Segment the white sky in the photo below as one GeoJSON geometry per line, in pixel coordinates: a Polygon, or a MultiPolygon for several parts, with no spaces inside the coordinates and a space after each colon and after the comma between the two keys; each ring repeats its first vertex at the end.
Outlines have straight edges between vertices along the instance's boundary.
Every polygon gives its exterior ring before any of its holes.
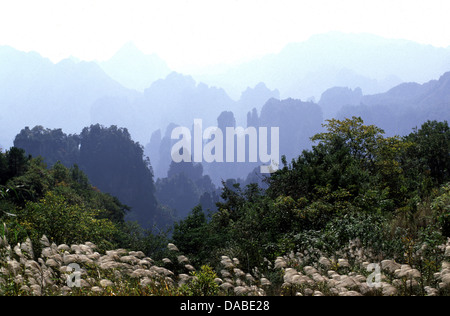
{"type": "Polygon", "coordinates": [[[296,42],[305,40],[314,34],[332,31],[355,32],[367,32],[391,38],[401,38],[442,47],[450,47],[450,0],[444,0],[301,0],[135,0],[0,0],[0,45],[8,45],[24,51],[34,50],[56,62],[71,55],[86,60],[103,60],[109,58],[126,42],[132,41],[144,52],[157,54],[168,62],[169,66],[176,70],[219,63],[231,63],[278,51],[289,42],[296,42]]]}

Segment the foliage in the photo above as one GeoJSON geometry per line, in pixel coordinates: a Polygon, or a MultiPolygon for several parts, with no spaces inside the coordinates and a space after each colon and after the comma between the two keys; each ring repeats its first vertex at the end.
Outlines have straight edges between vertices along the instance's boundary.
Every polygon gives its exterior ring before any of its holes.
{"type": "Polygon", "coordinates": [[[435,184],[440,185],[450,181],[450,161],[449,157],[450,149],[450,128],[447,122],[427,121],[422,125],[420,129],[416,129],[405,139],[413,144],[411,148],[408,152],[408,158],[412,160],[412,164],[417,171],[427,174],[432,179],[435,184]]]}
{"type": "Polygon", "coordinates": [[[190,274],[194,277],[187,283],[183,285],[181,289],[181,294],[188,296],[217,296],[219,292],[219,287],[215,280],[218,276],[217,275],[210,266],[204,265],[200,267],[200,271],[195,271],[190,274]]]}
{"type": "MultiPolygon", "coordinates": [[[[43,233],[56,243],[78,243],[88,240],[95,241],[103,250],[115,246],[143,251],[173,270],[181,287],[175,289],[167,277],[172,274],[162,268],[157,270],[166,276],[134,294],[141,295],[202,295],[263,293],[268,285],[268,293],[312,295],[316,292],[329,295],[341,295],[340,284],[349,283],[348,290],[368,295],[446,295],[448,288],[447,265],[450,209],[449,162],[450,143],[448,122],[428,122],[405,137],[385,137],[382,130],[374,126],[366,126],[360,118],[330,120],[324,127],[328,130],[313,137],[316,144],[289,163],[283,158],[283,167],[267,178],[267,190],[253,183],[244,187],[233,181],[224,182],[220,198],[215,209],[203,207],[216,198],[212,196],[200,198],[202,193],[211,193],[208,180],[198,165],[173,165],[168,178],[159,182],[158,195],[164,202],[162,209],[172,211],[175,204],[187,203],[193,208],[186,218],[175,223],[171,232],[144,228],[135,222],[124,220],[129,208],[118,199],[95,188],[77,165],[69,168],[58,162],[48,169],[41,159],[26,156],[24,150],[14,149],[0,155],[0,219],[6,224],[0,231],[9,241],[22,242],[28,237],[35,242],[43,233]],[[366,268],[368,262],[381,262],[386,276],[383,289],[369,290],[362,285],[351,287],[368,275],[366,268]],[[176,254],[164,246],[168,241],[178,246],[176,254]],[[187,269],[192,272],[189,276],[183,272],[187,269]],[[224,280],[217,278],[219,271],[224,280]],[[307,275],[310,281],[302,282],[307,275]],[[339,278],[332,273],[342,274],[339,278]]],[[[128,140],[127,131],[93,126],[84,131],[81,141],[87,141],[103,160],[108,150],[99,143],[116,138],[128,140]]],[[[121,150],[140,151],[125,141],[121,150]]],[[[117,293],[129,293],[128,285],[119,289],[117,293]]],[[[10,290],[17,293],[12,281],[10,290]]]]}
{"type": "Polygon", "coordinates": [[[433,201],[431,205],[432,210],[435,212],[434,217],[438,219],[438,223],[441,229],[443,236],[450,238],[450,183],[449,183],[443,187],[441,191],[442,193],[437,197],[433,201]]]}
{"type": "Polygon", "coordinates": [[[46,129],[42,126],[35,126],[34,128],[24,127],[16,137],[14,141],[14,147],[26,149],[27,153],[35,157],[43,157],[45,163],[51,166],[58,162],[58,161],[68,166],[78,162],[79,158],[78,148],[80,144],[80,139],[78,135],[65,135],[61,129],[46,129]]]}
{"type": "Polygon", "coordinates": [[[50,168],[60,164],[71,169],[72,177],[82,186],[86,186],[88,178],[90,183],[101,191],[118,198],[121,203],[128,205],[132,210],[125,215],[128,219],[140,222],[142,226],[149,228],[156,223],[163,225],[170,222],[157,206],[152,168],[148,159],[144,157],[142,146],[132,140],[128,130],[113,125],[107,128],[97,124],[84,128],[80,134],[67,135],[60,129],[45,129],[41,126],[37,126],[32,129],[24,128],[16,137],[14,143],[16,147],[21,148],[34,157],[41,157],[50,168]],[[86,180],[79,176],[81,170],[87,176],[86,180]]]}
{"type": "Polygon", "coordinates": [[[101,249],[119,246],[144,249],[149,252],[156,251],[161,248],[157,243],[158,238],[166,240],[163,235],[155,237],[150,233],[141,228],[135,228],[131,222],[125,223],[125,217],[130,208],[111,195],[101,192],[90,184],[88,177],[77,165],[68,168],[58,161],[50,169],[44,164],[41,158],[32,158],[26,155],[24,151],[13,147],[5,153],[0,153],[0,161],[2,165],[0,177],[4,180],[0,188],[0,219],[4,222],[8,232],[7,239],[18,244],[27,238],[31,238],[35,243],[44,234],[51,240],[58,243],[72,243],[90,240],[97,243],[101,249]]]}
{"type": "Polygon", "coordinates": [[[176,163],[172,161],[166,178],[158,179],[155,184],[156,188],[156,196],[160,205],[163,205],[173,210],[177,219],[185,218],[194,207],[201,203],[204,208],[213,211],[215,210],[214,202],[218,200],[215,192],[215,188],[209,176],[203,174],[203,168],[201,164],[195,164],[191,162],[184,162],[176,163]]]}
{"type": "Polygon", "coordinates": [[[208,222],[195,208],[191,216],[176,225],[172,239],[179,247],[201,262],[215,262],[204,255],[218,247],[241,258],[243,266],[249,270],[256,266],[265,270],[264,259],[273,260],[278,256],[291,251],[303,251],[312,245],[331,255],[350,241],[356,239],[380,254],[402,259],[408,246],[400,241],[406,236],[418,244],[432,237],[434,246],[448,234],[448,201],[446,193],[436,194],[436,190],[441,182],[450,175],[445,166],[450,162],[449,151],[450,139],[447,134],[448,128],[447,123],[428,122],[405,138],[395,137],[384,137],[383,131],[375,126],[366,126],[361,119],[355,118],[342,120],[329,120],[325,126],[328,131],[315,135],[312,139],[318,143],[289,164],[283,158],[283,167],[267,179],[268,187],[264,192],[254,184],[241,189],[239,184],[231,185],[224,184],[218,210],[208,222]],[[438,143],[440,148],[439,153],[435,158],[432,153],[438,143]],[[430,144],[425,140],[433,138],[430,144]]]}
{"type": "Polygon", "coordinates": [[[208,231],[207,218],[200,205],[193,209],[193,210],[185,219],[175,224],[173,230],[172,236],[171,238],[177,242],[177,245],[182,248],[184,253],[188,254],[196,264],[203,262],[208,259],[216,247],[213,239],[209,240],[210,236],[215,237],[214,234],[209,234],[208,231]]]}
{"type": "Polygon", "coordinates": [[[23,209],[18,211],[17,214],[19,224],[26,229],[28,235],[32,240],[37,241],[44,235],[49,236],[50,240],[58,244],[68,244],[79,243],[85,240],[91,241],[98,244],[103,250],[112,246],[110,242],[118,230],[110,220],[99,218],[101,211],[87,208],[80,204],[70,205],[63,196],[58,195],[49,190],[39,202],[28,202],[23,209]]]}

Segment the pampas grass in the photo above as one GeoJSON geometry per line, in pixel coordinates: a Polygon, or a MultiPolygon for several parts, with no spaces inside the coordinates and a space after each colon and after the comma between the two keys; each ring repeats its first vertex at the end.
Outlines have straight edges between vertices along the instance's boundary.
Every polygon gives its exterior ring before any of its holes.
{"type": "MultiPolygon", "coordinates": [[[[95,244],[89,242],[71,245],[50,243],[47,237],[43,236],[40,241],[40,256],[35,258],[33,246],[28,238],[23,244],[10,245],[4,236],[0,238],[0,295],[60,296],[75,295],[109,296],[124,295],[184,295],[189,292],[185,289],[197,278],[196,269],[174,244],[168,244],[168,250],[175,253],[176,259],[182,270],[175,272],[169,268],[174,265],[168,257],[162,260],[163,266],[158,265],[141,251],[130,251],[123,249],[113,249],[100,254],[95,244]],[[79,279],[79,287],[69,287],[68,278],[79,279]],[[76,272],[73,267],[79,267],[76,272]]],[[[443,260],[439,263],[439,270],[433,274],[431,280],[424,277],[422,265],[400,263],[391,258],[381,258],[370,249],[364,249],[356,239],[350,243],[347,248],[331,256],[314,249],[279,256],[272,262],[267,259],[263,260],[266,268],[260,267],[245,272],[238,258],[231,258],[225,255],[220,257],[220,263],[213,281],[218,287],[218,295],[247,296],[263,296],[273,292],[282,295],[308,296],[415,295],[436,296],[450,294],[450,240],[438,247],[442,253],[443,260]],[[375,286],[367,280],[376,280],[370,271],[371,264],[377,264],[381,275],[375,286]],[[274,279],[274,275],[281,275],[281,283],[274,279]]],[[[419,251],[414,262],[420,263],[425,259],[419,251]]]]}

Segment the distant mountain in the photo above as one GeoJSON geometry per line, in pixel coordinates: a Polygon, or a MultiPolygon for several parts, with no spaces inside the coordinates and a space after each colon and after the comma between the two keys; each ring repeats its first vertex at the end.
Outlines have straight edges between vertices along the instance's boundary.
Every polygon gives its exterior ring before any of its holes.
{"type": "Polygon", "coordinates": [[[311,137],[322,130],[323,114],[321,109],[317,104],[310,102],[303,102],[300,100],[290,98],[282,100],[270,99],[263,107],[260,113],[258,121],[258,126],[269,127],[279,127],[280,131],[280,155],[285,155],[289,161],[301,154],[302,151],[311,147],[312,143],[310,139],[311,137]]]}
{"type": "Polygon", "coordinates": [[[144,157],[142,147],[132,139],[127,129],[113,126],[107,128],[96,124],[82,129],[81,133],[73,135],[67,135],[60,129],[48,129],[41,126],[37,126],[31,129],[23,128],[14,140],[14,146],[24,149],[26,153],[36,157],[41,156],[49,168],[59,161],[67,167],[71,167],[75,164],[86,174],[90,183],[101,191],[112,195],[131,208],[131,211],[125,214],[125,219],[137,221],[144,227],[151,228],[153,224],[164,224],[171,221],[162,210],[158,208],[155,193],[155,188],[150,162],[144,157]]]}
{"type": "MultiPolygon", "coordinates": [[[[192,125],[194,118],[202,118],[206,127],[215,124],[217,115],[223,111],[234,111],[241,125],[245,125],[246,113],[254,107],[260,108],[268,98],[278,96],[279,92],[267,88],[262,82],[252,88],[246,88],[242,95],[242,100],[233,101],[223,89],[196,81],[190,76],[172,72],[161,79],[151,82],[155,77],[149,79],[150,84],[142,92],[126,88],[107,74],[97,63],[80,61],[73,58],[64,60],[56,64],[34,52],[27,53],[3,45],[0,49],[0,143],[7,147],[11,146],[15,135],[24,127],[41,125],[51,129],[62,128],[69,133],[75,133],[85,126],[98,123],[106,126],[115,125],[128,128],[134,139],[144,144],[148,142],[152,132],[158,129],[164,129],[172,122],[185,126],[192,125]]],[[[132,76],[133,72],[127,65],[135,63],[140,64],[139,59],[143,60],[147,57],[128,44],[110,60],[124,60],[124,72],[132,76]]]]}
{"type": "Polygon", "coordinates": [[[432,80],[423,84],[419,84],[414,82],[405,83],[401,84],[382,94],[378,94],[364,97],[363,102],[369,105],[383,104],[395,106],[415,106],[423,109],[430,106],[450,105],[450,72],[446,72],[437,80],[432,80]]]}
{"type": "Polygon", "coordinates": [[[204,128],[217,125],[216,117],[223,111],[232,111],[235,115],[238,126],[246,126],[246,114],[253,108],[260,109],[269,98],[279,98],[279,91],[267,89],[264,83],[259,83],[254,87],[247,87],[238,101],[231,99],[225,90],[196,81],[190,76],[173,72],[164,78],[157,80],[135,98],[121,97],[106,97],[98,99],[93,105],[91,111],[92,121],[107,126],[111,125],[126,126],[135,139],[146,145],[150,139],[151,133],[159,129],[163,132],[169,124],[173,123],[190,128],[196,118],[202,119],[204,128]]]}
{"type": "Polygon", "coordinates": [[[64,60],[56,64],[34,52],[27,53],[16,50],[10,47],[2,46],[0,50],[0,143],[11,146],[14,136],[25,126],[43,125],[49,128],[63,128],[71,134],[91,123],[90,110],[93,103],[104,96],[133,98],[137,93],[125,88],[105,74],[103,70],[94,62],[75,62],[69,59],[64,60]]]}
{"type": "Polygon", "coordinates": [[[385,130],[388,135],[405,135],[410,133],[412,128],[419,127],[427,120],[450,121],[450,71],[440,76],[439,80],[432,80],[423,84],[411,82],[401,84],[384,93],[362,96],[358,90],[352,91],[345,88],[335,88],[327,90],[322,96],[319,104],[327,108],[333,108],[337,118],[341,118],[355,116],[360,116],[364,119],[366,123],[374,124],[385,130]],[[349,91],[345,96],[345,91],[349,91]]]}
{"type": "Polygon", "coordinates": [[[98,63],[101,68],[112,78],[128,89],[134,89],[142,92],[147,88],[155,81],[166,77],[171,71],[165,61],[155,54],[145,54],[136,47],[132,42],[127,42],[111,59],[98,63]]]}
{"type": "Polygon", "coordinates": [[[216,115],[223,110],[234,109],[235,103],[227,94],[223,89],[201,83],[197,83],[191,76],[184,75],[173,72],[164,79],[161,79],[153,83],[149,88],[144,91],[144,103],[141,109],[149,116],[154,115],[156,108],[161,120],[167,124],[174,122],[181,125],[190,127],[193,123],[193,118],[202,118],[205,124],[210,124],[214,123],[216,115]],[[153,105],[153,110],[147,105],[153,105]]]}
{"type": "Polygon", "coordinates": [[[245,126],[247,121],[247,114],[250,109],[254,108],[259,111],[269,99],[280,99],[280,93],[277,89],[271,90],[262,82],[260,82],[253,88],[249,87],[244,91],[241,94],[240,98],[238,102],[238,109],[235,110],[236,121],[238,126],[245,126]]]}
{"type": "MultiPolygon", "coordinates": [[[[241,98],[237,101],[232,100],[224,90],[201,83],[197,83],[192,77],[176,73],[172,73],[164,79],[156,81],[150,88],[146,89],[143,97],[135,104],[127,106],[123,105],[123,109],[132,108],[139,109],[140,117],[145,118],[148,122],[141,127],[143,138],[148,126],[152,126],[155,132],[148,138],[150,142],[145,146],[145,153],[154,161],[153,165],[156,177],[165,177],[169,168],[170,148],[176,141],[170,140],[170,134],[173,128],[180,125],[191,128],[195,118],[202,119],[203,129],[212,126],[218,126],[217,118],[221,113],[228,112],[232,113],[235,126],[247,127],[247,113],[253,109],[260,110],[267,101],[272,98],[279,98],[279,91],[267,89],[264,83],[259,83],[254,88],[249,87],[241,93],[241,98]],[[161,131],[165,131],[164,135],[161,131]]],[[[98,116],[107,117],[108,113],[104,113],[98,116]]],[[[135,122],[138,118],[136,115],[135,122]]]]}
{"type": "MultiPolygon", "coordinates": [[[[249,125],[256,128],[261,127],[267,127],[267,153],[272,156],[274,153],[272,146],[278,146],[279,152],[279,157],[272,157],[281,163],[281,156],[285,155],[288,161],[300,155],[303,150],[310,149],[312,143],[309,138],[322,130],[323,117],[321,109],[317,104],[310,102],[302,102],[301,100],[291,99],[280,100],[273,98],[264,103],[260,111],[252,110],[249,115],[252,118],[249,125]],[[271,139],[271,131],[273,127],[279,128],[279,143],[271,139]]],[[[254,180],[262,176],[258,172],[259,168],[263,163],[260,161],[252,163],[247,160],[245,162],[235,163],[219,163],[215,162],[211,163],[203,163],[205,174],[209,175],[215,185],[220,185],[222,180],[235,179],[245,182],[247,176],[254,180]]],[[[217,125],[225,136],[226,127],[235,127],[235,120],[232,112],[222,112],[217,119],[217,125]]],[[[258,133],[258,138],[262,135],[258,133]]],[[[259,145],[257,145],[258,149],[259,154],[259,145]]]]}
{"type": "Polygon", "coordinates": [[[202,83],[197,83],[192,77],[173,72],[163,79],[157,80],[135,98],[113,97],[102,98],[96,101],[92,108],[92,120],[105,125],[116,125],[128,127],[134,138],[142,142],[148,142],[153,131],[166,128],[168,124],[175,122],[180,125],[188,127],[192,125],[195,118],[201,118],[206,126],[213,124],[218,113],[223,110],[235,109],[237,105],[226,93],[223,89],[209,86],[202,83]]]}
{"type": "Polygon", "coordinates": [[[308,41],[289,44],[278,53],[265,56],[259,59],[242,64],[217,75],[199,75],[194,78],[206,83],[223,87],[234,98],[248,86],[253,86],[262,80],[268,87],[279,89],[281,98],[293,97],[307,100],[311,97],[318,98],[326,89],[336,86],[354,88],[360,87],[365,94],[372,94],[384,92],[401,83],[412,81],[422,83],[437,77],[450,68],[450,49],[418,44],[410,41],[389,39],[367,34],[347,34],[336,32],[312,36],[308,41]]]}
{"type": "MultiPolygon", "coordinates": [[[[67,59],[55,64],[36,53],[21,52],[10,47],[0,47],[0,144],[10,147],[15,135],[25,127],[44,126],[51,129],[62,128],[68,133],[76,133],[84,127],[92,124],[113,125],[126,128],[137,143],[146,144],[145,154],[150,156],[156,177],[165,177],[169,168],[170,145],[174,142],[170,138],[171,127],[179,125],[191,128],[195,118],[203,119],[203,129],[218,124],[217,118],[224,112],[231,112],[236,126],[277,126],[282,127],[280,153],[292,158],[310,145],[309,138],[319,131],[324,118],[335,117],[362,116],[367,122],[382,127],[390,134],[405,134],[428,119],[449,120],[450,98],[450,76],[448,72],[435,81],[426,78],[437,78],[450,68],[450,50],[421,45],[406,41],[390,40],[374,36],[334,33],[312,37],[306,42],[289,45],[280,52],[242,65],[219,76],[206,78],[211,81],[203,81],[193,76],[172,72],[158,79],[167,70],[155,56],[149,59],[131,44],[126,45],[108,63],[124,69],[124,74],[132,79],[133,67],[143,65],[143,78],[137,73],[134,79],[150,78],[142,92],[126,88],[107,74],[98,63],[67,59]],[[290,94],[315,97],[303,99],[283,97],[290,94]],[[237,97],[230,96],[227,86],[235,89],[237,97]],[[156,77],[146,76],[151,72],[156,77]],[[400,80],[408,80],[399,85],[400,80]]],[[[242,171],[225,169],[211,176],[214,182],[233,173],[245,177],[248,165],[242,171]]],[[[211,167],[204,166],[205,173],[213,172],[211,167]]]]}
{"type": "Polygon", "coordinates": [[[329,89],[328,89],[322,94],[320,99],[318,103],[321,107],[324,115],[324,119],[329,119],[335,117],[337,113],[343,106],[350,105],[359,105],[362,100],[363,96],[362,90],[360,88],[356,88],[353,90],[347,87],[334,87],[329,89]]]}

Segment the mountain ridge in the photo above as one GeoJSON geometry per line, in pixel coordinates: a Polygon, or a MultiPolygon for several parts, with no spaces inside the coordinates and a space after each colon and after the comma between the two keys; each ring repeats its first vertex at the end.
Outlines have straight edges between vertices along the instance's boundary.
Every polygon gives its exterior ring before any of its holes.
{"type": "Polygon", "coordinates": [[[254,85],[261,80],[269,87],[279,89],[283,99],[289,97],[307,99],[313,96],[317,98],[327,89],[334,86],[348,86],[352,88],[361,87],[365,93],[372,94],[384,92],[402,82],[414,81],[422,83],[431,80],[450,68],[450,49],[421,44],[410,41],[389,39],[375,35],[362,33],[357,34],[338,32],[331,32],[312,36],[306,41],[288,44],[279,53],[267,55],[263,57],[237,66],[219,76],[196,76],[199,80],[221,86],[233,96],[243,89],[247,85],[254,85]],[[347,77],[343,77],[339,74],[344,70],[348,71],[347,77]],[[362,87],[360,82],[363,77],[367,83],[362,87]]]}
{"type": "MultiPolygon", "coordinates": [[[[324,107],[328,110],[326,118],[335,117],[341,119],[356,116],[362,117],[366,123],[376,125],[384,129],[388,135],[405,135],[410,132],[412,128],[418,127],[428,120],[450,121],[450,72],[446,72],[440,76],[437,80],[434,79],[422,84],[413,82],[403,83],[383,93],[371,95],[361,95],[351,101],[349,97],[341,99],[336,104],[319,102],[324,107]]],[[[326,95],[334,89],[329,89],[322,94],[328,99],[333,99],[333,95],[326,95]]],[[[346,88],[340,88],[336,90],[340,92],[346,88]]],[[[336,100],[339,96],[335,94],[336,100]]]]}
{"type": "Polygon", "coordinates": [[[98,63],[98,64],[109,76],[117,81],[127,88],[136,90],[141,92],[148,88],[153,82],[166,76],[173,71],[168,67],[167,63],[156,54],[145,54],[135,46],[134,42],[129,42],[124,45],[109,59],[98,63]]]}

